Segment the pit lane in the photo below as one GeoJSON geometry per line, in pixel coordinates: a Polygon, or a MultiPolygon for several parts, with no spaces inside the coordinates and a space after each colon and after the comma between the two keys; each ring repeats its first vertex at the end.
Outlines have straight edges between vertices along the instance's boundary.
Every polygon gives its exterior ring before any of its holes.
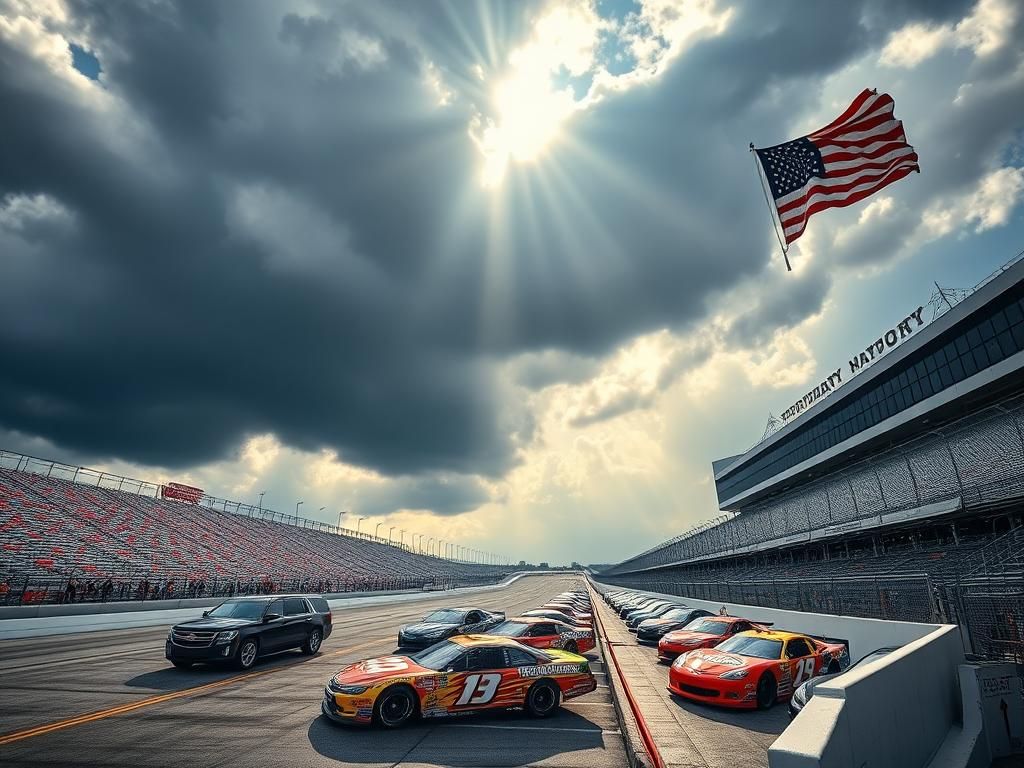
{"type": "Polygon", "coordinates": [[[290,652],[260,661],[252,672],[242,673],[214,668],[174,669],[162,656],[167,628],[135,629],[0,642],[0,762],[7,766],[161,766],[185,764],[199,768],[269,766],[547,766],[562,768],[619,768],[627,763],[599,651],[589,653],[599,686],[596,691],[568,702],[552,717],[540,721],[519,713],[492,713],[415,723],[400,731],[335,726],[319,714],[323,686],[329,675],[351,660],[394,653],[398,625],[416,620],[433,608],[473,604],[512,615],[537,606],[558,592],[583,585],[578,577],[530,576],[499,590],[446,597],[440,594],[421,602],[334,610],[334,632],[315,658],[290,652]]]}

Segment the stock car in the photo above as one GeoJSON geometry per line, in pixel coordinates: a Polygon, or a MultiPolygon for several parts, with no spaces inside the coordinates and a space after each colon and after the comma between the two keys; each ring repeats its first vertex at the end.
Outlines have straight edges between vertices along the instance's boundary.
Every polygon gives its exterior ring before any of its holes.
{"type": "Polygon", "coordinates": [[[702,648],[684,653],[673,662],[669,672],[669,690],[685,698],[727,707],[768,709],[778,701],[788,701],[795,689],[808,679],[824,672],[838,672],[849,667],[849,652],[843,643],[830,643],[792,632],[755,629],[736,634],[713,648],[702,648]]]}
{"type": "Polygon", "coordinates": [[[461,635],[438,643],[412,656],[393,656],[371,659],[346,666],[327,682],[321,709],[324,715],[334,722],[362,724],[376,723],[386,728],[398,728],[418,715],[425,718],[462,714],[480,710],[523,708],[536,718],[553,714],[560,702],[596,690],[596,681],[586,658],[563,650],[530,648],[511,639],[487,635],[461,635]]]}
{"type": "Polygon", "coordinates": [[[656,618],[647,619],[639,623],[636,629],[638,643],[642,644],[657,645],[663,636],[672,631],[682,629],[699,618],[706,617],[712,615],[708,610],[683,607],[678,607],[670,610],[656,618]]]}
{"type": "Polygon", "coordinates": [[[589,628],[592,622],[588,619],[576,619],[571,616],[562,610],[545,608],[524,611],[521,615],[525,617],[537,617],[557,620],[571,625],[589,628]]]}
{"type": "Polygon", "coordinates": [[[446,608],[436,610],[425,616],[421,622],[402,626],[398,635],[398,647],[403,648],[420,649],[456,635],[486,632],[506,619],[503,612],[491,612],[476,608],[446,608]]]}
{"type": "Polygon", "coordinates": [[[658,643],[658,651],[659,659],[671,662],[683,653],[700,648],[712,648],[735,634],[757,628],[768,628],[772,622],[756,623],[744,618],[738,617],[704,614],[702,618],[690,621],[686,626],[667,632],[658,643]]]}
{"type": "Polygon", "coordinates": [[[592,622],[592,614],[588,608],[584,609],[568,603],[556,601],[551,601],[539,607],[542,609],[548,609],[560,611],[571,617],[578,623],[581,621],[592,622]]]}
{"type": "MultiPolygon", "coordinates": [[[[803,683],[797,687],[789,703],[788,709],[790,718],[795,718],[813,696],[813,692],[818,685],[838,677],[843,672],[834,672],[824,674],[803,683]]],[[[893,646],[876,649],[853,664],[844,672],[857,666],[878,660],[900,649],[903,646],[893,646]]]]}
{"type": "Polygon", "coordinates": [[[625,622],[628,629],[635,631],[639,624],[643,621],[650,619],[659,618],[671,611],[675,609],[685,609],[688,607],[683,604],[666,602],[650,608],[642,610],[634,611],[627,615],[625,622]]]}
{"type": "Polygon", "coordinates": [[[595,647],[594,635],[592,630],[570,625],[561,621],[539,617],[517,617],[504,621],[487,634],[512,638],[523,644],[536,648],[559,648],[574,653],[586,653],[595,647]]]}

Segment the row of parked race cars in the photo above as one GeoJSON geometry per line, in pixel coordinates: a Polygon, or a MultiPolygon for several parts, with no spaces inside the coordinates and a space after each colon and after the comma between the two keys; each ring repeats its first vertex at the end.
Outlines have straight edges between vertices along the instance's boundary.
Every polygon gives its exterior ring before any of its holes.
{"type": "MultiPolygon", "coordinates": [[[[628,590],[608,591],[603,597],[642,644],[657,645],[659,661],[670,663],[668,687],[671,692],[686,699],[728,707],[766,709],[781,701],[788,701],[790,715],[795,716],[807,702],[816,686],[839,675],[851,666],[846,643],[773,628],[772,623],[707,611],[670,600],[628,590]]],[[[858,664],[874,660],[892,652],[895,648],[881,648],[864,657],[858,664]]]]}
{"type": "MultiPolygon", "coordinates": [[[[397,728],[416,718],[448,716],[489,709],[524,709],[537,718],[548,716],[564,701],[593,691],[598,686],[585,653],[595,648],[589,593],[583,590],[564,592],[538,608],[514,617],[477,608],[446,608],[433,611],[417,623],[400,627],[396,654],[364,660],[345,666],[327,681],[321,707],[323,714],[333,721],[397,728]]],[[[165,656],[179,669],[198,663],[224,662],[244,670],[252,667],[259,657],[297,648],[309,655],[316,654],[333,629],[333,616],[327,601],[320,595],[279,595],[233,598],[204,613],[202,618],[174,626],[166,637],[165,656]]]]}

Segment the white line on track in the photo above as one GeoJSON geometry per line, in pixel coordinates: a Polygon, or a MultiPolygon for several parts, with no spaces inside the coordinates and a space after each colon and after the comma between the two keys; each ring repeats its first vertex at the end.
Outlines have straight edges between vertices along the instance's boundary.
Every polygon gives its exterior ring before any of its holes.
{"type": "Polygon", "coordinates": [[[548,727],[538,726],[524,726],[477,724],[444,724],[440,727],[461,728],[494,729],[499,730],[526,731],[567,732],[596,734],[607,735],[621,735],[621,731],[617,730],[609,730],[581,728],[548,727]]]}

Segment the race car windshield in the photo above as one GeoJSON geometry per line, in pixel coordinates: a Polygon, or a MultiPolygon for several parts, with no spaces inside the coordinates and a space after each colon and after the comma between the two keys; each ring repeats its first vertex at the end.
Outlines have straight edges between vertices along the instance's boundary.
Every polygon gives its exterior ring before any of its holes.
{"type": "Polygon", "coordinates": [[[750,636],[737,635],[716,646],[716,650],[747,656],[766,659],[781,659],[782,641],[750,636]]]}
{"type": "Polygon", "coordinates": [[[685,630],[703,633],[717,636],[721,636],[727,633],[730,624],[725,622],[702,619],[698,619],[686,625],[685,630]]]}
{"type": "Polygon", "coordinates": [[[522,623],[506,621],[496,626],[490,633],[493,634],[510,637],[516,637],[523,636],[528,630],[531,625],[522,623]]]}
{"type": "Polygon", "coordinates": [[[461,612],[453,610],[437,610],[426,616],[423,620],[425,622],[431,622],[451,624],[459,624],[463,622],[465,614],[461,612]]]}
{"type": "Polygon", "coordinates": [[[267,603],[259,601],[228,601],[218,606],[209,612],[207,616],[218,618],[233,618],[255,620],[261,618],[267,603]]]}
{"type": "Polygon", "coordinates": [[[410,657],[415,663],[422,667],[436,671],[441,671],[447,668],[466,651],[461,645],[447,641],[442,641],[410,657]]]}

